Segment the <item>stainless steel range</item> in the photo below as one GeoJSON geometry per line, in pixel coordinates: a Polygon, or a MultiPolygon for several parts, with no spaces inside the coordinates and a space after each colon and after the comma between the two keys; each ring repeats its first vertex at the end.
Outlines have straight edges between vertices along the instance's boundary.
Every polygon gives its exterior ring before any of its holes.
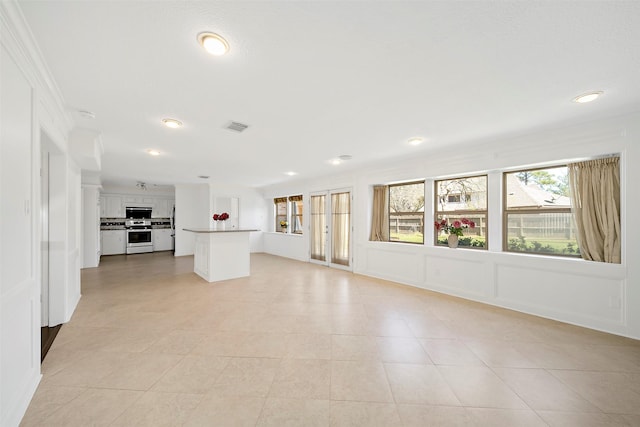
{"type": "Polygon", "coordinates": [[[150,219],[128,219],[125,221],[126,237],[127,235],[126,253],[129,254],[145,253],[153,251],[152,233],[152,225],[150,219]]]}

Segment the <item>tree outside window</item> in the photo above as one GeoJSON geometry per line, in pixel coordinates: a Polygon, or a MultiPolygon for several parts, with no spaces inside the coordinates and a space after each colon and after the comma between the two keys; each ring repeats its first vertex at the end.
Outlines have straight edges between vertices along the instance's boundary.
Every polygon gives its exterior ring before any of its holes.
{"type": "Polygon", "coordinates": [[[424,181],[389,185],[389,217],[390,241],[424,244],[424,218],[425,192],[424,181]]]}

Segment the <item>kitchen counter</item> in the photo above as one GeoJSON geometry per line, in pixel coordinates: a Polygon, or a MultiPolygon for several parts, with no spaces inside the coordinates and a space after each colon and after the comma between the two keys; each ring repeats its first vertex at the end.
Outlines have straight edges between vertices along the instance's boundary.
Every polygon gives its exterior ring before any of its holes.
{"type": "Polygon", "coordinates": [[[250,256],[249,233],[260,230],[254,229],[241,229],[219,230],[204,228],[186,228],[182,230],[196,233],[194,256],[194,272],[209,282],[213,282],[248,276],[250,275],[250,256]]]}

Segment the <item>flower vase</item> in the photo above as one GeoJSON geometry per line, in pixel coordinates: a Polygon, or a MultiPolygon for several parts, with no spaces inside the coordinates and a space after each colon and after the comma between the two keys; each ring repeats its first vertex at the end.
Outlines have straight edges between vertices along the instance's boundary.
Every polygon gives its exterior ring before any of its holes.
{"type": "Polygon", "coordinates": [[[226,225],[226,221],[219,221],[220,225],[219,223],[219,230],[221,231],[225,231],[226,228],[225,223],[226,225]]]}
{"type": "Polygon", "coordinates": [[[455,234],[449,234],[448,239],[447,238],[449,248],[457,248],[458,246],[458,236],[455,234]]]}

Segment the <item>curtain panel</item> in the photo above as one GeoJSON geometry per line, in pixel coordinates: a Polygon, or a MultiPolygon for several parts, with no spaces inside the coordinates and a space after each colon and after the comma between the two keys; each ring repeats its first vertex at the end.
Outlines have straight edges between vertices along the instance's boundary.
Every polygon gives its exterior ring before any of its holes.
{"type": "Polygon", "coordinates": [[[369,241],[389,241],[389,214],[388,209],[389,187],[384,185],[380,186],[374,186],[373,191],[373,198],[372,215],[370,235],[369,241]]]}
{"type": "Polygon", "coordinates": [[[326,260],[326,250],[325,246],[326,242],[325,235],[326,224],[325,207],[325,195],[317,195],[310,198],[311,204],[310,214],[311,248],[311,258],[315,260],[324,261],[326,260]]]}
{"type": "Polygon", "coordinates": [[[577,238],[582,258],[588,260],[611,263],[621,263],[620,189],[619,156],[568,164],[572,209],[577,231],[577,238]]]}
{"type": "Polygon", "coordinates": [[[331,230],[332,228],[331,251],[331,262],[337,264],[349,266],[350,262],[350,229],[351,225],[350,204],[350,192],[344,193],[335,193],[331,195],[332,212],[331,213],[332,219],[331,230]]]}

